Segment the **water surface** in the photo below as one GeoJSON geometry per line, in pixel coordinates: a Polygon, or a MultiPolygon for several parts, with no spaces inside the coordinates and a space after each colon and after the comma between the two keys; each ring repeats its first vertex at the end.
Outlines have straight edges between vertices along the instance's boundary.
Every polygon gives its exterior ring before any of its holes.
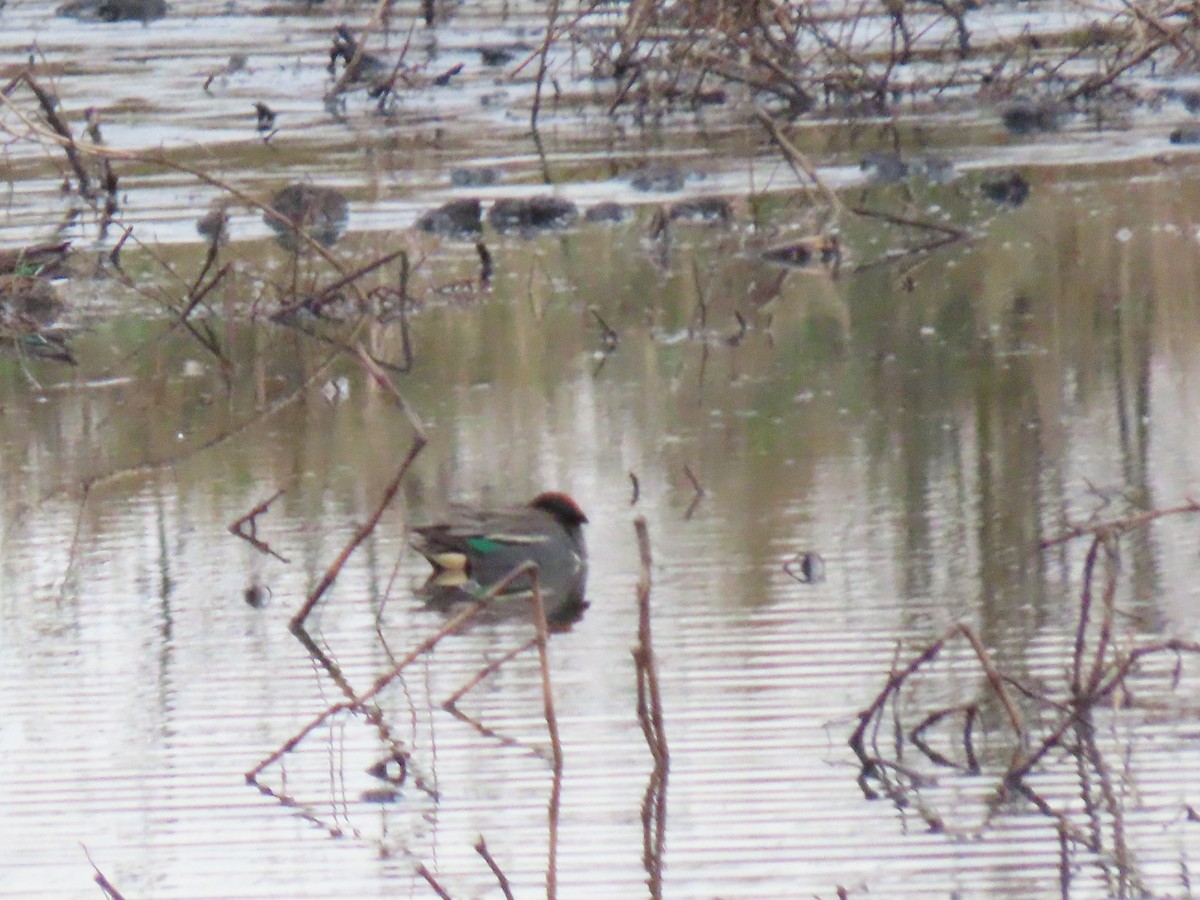
{"type": "MultiPolygon", "coordinates": [[[[263,315],[287,285],[328,284],[330,269],[271,244],[257,211],[235,211],[231,274],[204,311],[230,370],[172,321],[163,304],[179,304],[205,255],[191,224],[218,190],[175,173],[129,169],[125,218],[157,256],[131,245],[123,263],[140,291],[82,272],[68,282],[78,368],[0,356],[0,895],[20,898],[97,896],[88,856],[126,897],[431,896],[421,865],[454,897],[501,895],[475,844],[482,837],[519,898],[544,894],[552,859],[559,896],[794,897],[1061,896],[1060,823],[1023,798],[993,802],[1013,741],[974,656],[957,642],[903,692],[898,716],[909,729],[935,708],[978,702],[979,775],[905,756],[930,781],[904,805],[864,796],[848,736],[891,673],[958,622],[972,626],[1005,674],[1061,698],[1074,638],[1086,540],[1038,551],[1074,522],[1178,504],[1195,495],[1199,182],[1187,156],[1153,159],[1162,124],[1108,141],[1077,129],[1030,145],[987,147],[987,163],[1031,162],[1032,199],[1014,210],[983,200],[969,150],[955,183],[847,190],[848,201],[954,222],[971,237],[935,253],[882,261],[925,238],[875,219],[846,223],[843,272],[784,270],[761,261],[761,248],[810,224],[811,198],[785,189],[777,159],[757,227],[743,194],[761,181],[766,150],[737,129],[681,138],[712,173],[695,191],[736,196],[733,227],[672,226],[669,243],[649,238],[651,207],[619,227],[584,226],[530,240],[484,232],[498,265],[490,292],[445,296],[434,289],[477,272],[471,244],[419,239],[406,230],[422,207],[460,193],[443,180],[449,163],[505,159],[517,182],[481,192],[487,199],[533,186],[540,163],[527,145],[461,137],[432,152],[433,124],[400,132],[391,157],[374,121],[356,134],[319,105],[329,21],[301,14],[270,21],[283,37],[271,51],[220,9],[111,31],[46,19],[43,5],[10,3],[0,14],[9,50],[35,37],[46,54],[104,45],[75,66],[128,79],[110,93],[77,73],[59,82],[71,108],[132,93],[147,56],[163,77],[145,90],[164,116],[106,113],[112,143],[143,148],[197,134],[239,183],[269,191],[285,175],[344,186],[352,197],[351,229],[335,257],[349,268],[408,245],[413,261],[412,371],[393,376],[430,438],[375,530],[351,557],[298,641],[287,622],[379,501],[412,442],[410,425],[350,355],[263,315]],[[589,609],[550,641],[551,677],[564,758],[556,828],[550,824],[554,787],[537,654],[515,657],[459,704],[474,725],[440,707],[479,668],[532,636],[523,615],[495,615],[440,643],[377,698],[391,733],[410,755],[407,780],[393,785],[368,772],[391,751],[372,722],[343,712],[315,729],[249,786],[245,776],[332,704],[365,690],[447,620],[416,597],[427,566],[408,546],[408,528],[436,518],[451,501],[518,503],[547,488],[568,490],[589,514],[589,609]],[[654,765],[636,715],[637,515],[646,516],[653,552],[653,625],[669,758],[660,864],[647,866],[654,765]],[[303,140],[283,132],[267,146],[252,134],[251,101],[259,98],[318,123],[303,140]],[[285,562],[231,536],[227,526],[282,489],[256,532],[285,562]],[[201,89],[206,74],[249,41],[250,69],[201,89]],[[803,552],[820,555],[826,578],[804,584],[788,564],[803,552]],[[293,64],[297,110],[264,91],[293,64]],[[225,34],[220,53],[197,49],[196,28],[225,34]],[[596,313],[619,337],[607,355],[596,313]]],[[[1090,758],[1053,753],[1030,781],[1041,799],[1094,842],[1069,854],[1070,897],[1186,897],[1198,840],[1196,660],[1184,657],[1175,687],[1167,658],[1147,665],[1125,707],[1097,713],[1090,758]]],[[[1120,644],[1200,638],[1195,521],[1176,516],[1130,535],[1122,546],[1120,644]]],[[[0,241],[16,244],[45,232],[57,177],[48,156],[15,144],[11,167],[41,174],[13,194],[0,241]]],[[[551,159],[579,177],[563,190],[586,204],[618,192],[592,145],[574,145],[577,122],[553,137],[551,159]]],[[[323,338],[360,341],[383,361],[404,359],[400,323],[320,323],[323,338]]],[[[86,220],[71,234],[87,254],[112,248],[86,220]]],[[[860,186],[858,164],[834,154],[823,172],[860,186]]],[[[468,21],[441,32],[442,47],[479,42],[468,21]]],[[[930,736],[942,754],[962,755],[950,723],[930,736]]],[[[487,79],[477,73],[461,104],[476,111],[487,79]]],[[[530,18],[503,22],[504,38],[529,38],[530,18]]],[[[396,282],[394,265],[369,284],[396,282]]]]}

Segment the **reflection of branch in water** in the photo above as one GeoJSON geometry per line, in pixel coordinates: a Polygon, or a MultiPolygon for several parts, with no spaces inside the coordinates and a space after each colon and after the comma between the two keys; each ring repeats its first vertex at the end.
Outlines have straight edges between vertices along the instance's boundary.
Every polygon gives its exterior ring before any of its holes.
{"type": "Polygon", "coordinates": [[[481,735],[505,746],[524,751],[544,760],[550,761],[549,755],[541,748],[527,744],[516,738],[501,734],[459,708],[457,702],[476,686],[499,669],[507,662],[537,645],[537,638],[535,637],[524,644],[512,650],[485,666],[442,704],[442,708],[460,721],[469,726],[481,735]]]}
{"type": "Polygon", "coordinates": [[[279,490],[268,499],[260,503],[227,527],[229,532],[246,541],[262,553],[273,556],[280,561],[286,564],[290,561],[272,549],[269,544],[258,539],[256,529],[257,525],[256,520],[259,515],[266,513],[273,502],[285,493],[287,489],[283,488],[279,490]]]}
{"type": "Polygon", "coordinates": [[[684,516],[685,520],[690,520],[702,500],[707,495],[704,488],[694,473],[689,464],[685,463],[683,467],[683,472],[692,486],[694,496],[687,509],[684,516]]]}
{"type": "MultiPolygon", "coordinates": [[[[902,686],[922,667],[936,658],[953,637],[962,636],[968,641],[987,678],[990,687],[1000,701],[1017,740],[1010,765],[1016,765],[1027,742],[1023,717],[985,647],[969,626],[959,624],[952,627],[930,644],[901,670],[893,672],[885,686],[868,708],[859,714],[859,723],[848,742],[861,763],[859,785],[869,799],[875,796],[868,786],[868,779],[875,779],[886,793],[894,799],[902,799],[905,789],[891,782],[887,772],[898,768],[879,754],[872,738],[871,744],[876,753],[868,753],[866,735],[868,728],[882,723],[884,710],[889,701],[894,702],[902,686]]],[[[919,805],[916,809],[931,826],[943,827],[939,817],[928,818],[919,805]]],[[[970,732],[964,729],[964,745],[968,744],[970,732]]],[[[969,759],[973,757],[973,750],[965,750],[969,759]]]]}
{"type": "MultiPolygon", "coordinates": [[[[370,774],[396,785],[405,784],[410,774],[412,755],[401,740],[395,736],[380,707],[375,702],[356,708],[368,723],[374,726],[387,749],[387,756],[368,770],[370,774]],[[399,772],[392,773],[390,765],[393,761],[399,765],[399,772]]],[[[348,700],[355,701],[356,693],[336,661],[302,628],[292,632],[306,649],[312,659],[322,667],[348,700]]],[[[419,773],[413,773],[413,784],[430,797],[436,797],[437,793],[419,773]]]]}
{"type": "MultiPolygon", "coordinates": [[[[878,219],[890,224],[905,226],[933,232],[940,235],[920,245],[906,249],[898,253],[886,253],[880,258],[859,264],[853,269],[856,274],[882,266],[890,266],[904,259],[915,257],[921,258],[937,249],[966,241],[970,237],[965,230],[931,221],[912,218],[859,206],[850,210],[857,215],[867,218],[878,219]]],[[[906,272],[912,272],[910,267],[906,272]]]]}
{"type": "MultiPolygon", "coordinates": [[[[486,595],[460,613],[410,651],[384,675],[379,677],[366,692],[350,697],[347,701],[334,704],[328,707],[246,774],[247,781],[254,783],[261,772],[297,747],[305,737],[334,715],[346,710],[361,710],[391,683],[412,662],[429,651],[444,637],[456,632],[485,609],[493,597],[486,595]]],[[[292,630],[299,637],[307,632],[301,627],[292,630]]]]}
{"type": "Polygon", "coordinates": [[[535,745],[528,744],[515,737],[501,733],[492,728],[455,706],[444,709],[453,717],[476,732],[481,736],[502,746],[516,750],[545,761],[550,762],[550,757],[546,750],[535,745]]]}
{"type": "Polygon", "coordinates": [[[909,740],[934,764],[950,768],[961,768],[972,774],[978,773],[978,764],[974,751],[972,738],[973,726],[978,714],[978,704],[971,703],[935,710],[928,715],[914,728],[909,733],[909,740]],[[925,731],[941,722],[944,718],[957,713],[962,713],[964,718],[962,737],[963,748],[967,759],[966,765],[962,766],[930,747],[924,738],[925,731]]]}
{"type": "Polygon", "coordinates": [[[652,558],[647,525],[644,516],[634,519],[641,567],[637,590],[639,614],[638,627],[638,644],[633,651],[637,675],[637,716],[655,763],[643,798],[642,811],[644,864],[647,872],[650,896],[656,900],[662,896],[663,855],[665,844],[666,810],[666,795],[669,765],[669,757],[651,628],[650,604],[652,558]]]}
{"type": "Polygon", "coordinates": [[[498,659],[488,664],[483,668],[441,705],[448,712],[455,712],[458,701],[473,688],[500,668],[506,662],[537,645],[537,639],[533,638],[525,644],[510,651],[498,659]]]}
{"type": "Polygon", "coordinates": [[[1142,511],[1122,519],[1079,526],[1042,543],[1043,550],[1084,535],[1092,538],[1085,556],[1070,660],[1059,666],[1064,675],[1057,700],[999,671],[973,630],[961,624],[951,628],[905,666],[894,671],[873,704],[861,714],[850,743],[861,763],[859,782],[868,799],[876,796],[867,785],[872,780],[898,805],[915,810],[932,828],[945,828],[943,820],[928,805],[920,790],[927,782],[920,773],[900,763],[907,742],[934,764],[979,773],[972,735],[978,712],[978,703],[932,710],[905,735],[898,706],[899,690],[926,664],[939,655],[951,639],[962,636],[970,643],[991,692],[1000,700],[1017,740],[1009,765],[997,776],[988,812],[975,836],[981,837],[1016,796],[1053,822],[1059,845],[1059,878],[1063,897],[1070,896],[1071,882],[1081,861],[1072,858],[1081,849],[1083,862],[1095,868],[1109,896],[1148,896],[1154,893],[1127,837],[1125,798],[1131,793],[1118,780],[1129,778],[1129,759],[1118,773],[1109,767],[1098,743],[1097,712],[1137,705],[1128,681],[1148,659],[1168,654],[1176,663],[1166,672],[1170,692],[1180,688],[1183,656],[1200,657],[1200,642],[1173,638],[1124,649],[1133,639],[1119,640],[1116,633],[1118,580],[1121,570],[1118,538],[1165,515],[1200,512],[1200,505],[1190,502],[1167,510],[1142,511]],[[1041,796],[1028,779],[1063,759],[1074,759],[1078,793],[1062,800],[1041,796]],[[929,747],[923,733],[956,712],[965,715],[962,736],[965,767],[929,747]],[[1015,691],[1055,718],[1033,736],[1014,700],[1015,691]],[[866,731],[887,729],[886,708],[892,711],[893,754],[882,755],[866,731]]]}

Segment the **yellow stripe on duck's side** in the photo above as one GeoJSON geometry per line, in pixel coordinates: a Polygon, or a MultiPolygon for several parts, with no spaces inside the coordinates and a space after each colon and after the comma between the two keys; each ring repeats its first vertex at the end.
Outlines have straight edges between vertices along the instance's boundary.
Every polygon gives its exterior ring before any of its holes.
{"type": "Polygon", "coordinates": [[[449,551],[437,554],[428,557],[430,561],[441,571],[449,573],[456,572],[466,575],[468,564],[468,559],[465,553],[454,551],[449,551]]]}

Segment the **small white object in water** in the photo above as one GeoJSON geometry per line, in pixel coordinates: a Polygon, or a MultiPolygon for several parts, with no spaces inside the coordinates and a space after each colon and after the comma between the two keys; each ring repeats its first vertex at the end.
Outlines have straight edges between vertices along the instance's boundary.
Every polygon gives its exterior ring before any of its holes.
{"type": "Polygon", "coordinates": [[[349,394],[349,382],[345,375],[337,378],[327,381],[323,387],[322,392],[327,402],[334,403],[346,398],[349,394]]]}
{"type": "Polygon", "coordinates": [[[1122,243],[1127,243],[1132,239],[1133,233],[1129,228],[1122,228],[1117,231],[1115,236],[1118,241],[1122,243]]]}

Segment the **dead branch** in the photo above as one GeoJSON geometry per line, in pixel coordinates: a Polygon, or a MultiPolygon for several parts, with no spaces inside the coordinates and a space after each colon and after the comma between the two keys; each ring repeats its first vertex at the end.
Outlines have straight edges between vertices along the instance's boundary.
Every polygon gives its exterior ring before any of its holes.
{"type": "Polygon", "coordinates": [[[291,620],[290,626],[293,631],[301,630],[309,614],[334,581],[354,550],[371,534],[398,491],[404,477],[427,441],[422,423],[389,378],[359,344],[359,360],[370,376],[390,394],[408,420],[413,430],[413,438],[408,452],[390,483],[386,487],[380,501],[371,517],[359,528],[328,568],[318,584],[309,595],[304,605],[291,620]]]}
{"type": "Polygon", "coordinates": [[[474,848],[487,864],[496,878],[499,887],[507,900],[515,900],[507,878],[488,850],[484,837],[481,835],[474,848]]]}
{"type": "Polygon", "coordinates": [[[818,175],[815,168],[803,153],[783,134],[782,130],[771,116],[760,107],[756,106],[753,109],[756,117],[765,128],[772,140],[782,151],[786,160],[799,179],[801,171],[816,186],[835,214],[843,212],[843,204],[838,196],[818,175]]]}
{"type": "Polygon", "coordinates": [[[443,900],[453,900],[452,896],[444,889],[423,863],[417,865],[416,870],[429,885],[432,890],[443,900]]]}
{"type": "Polygon", "coordinates": [[[94,880],[110,900],[124,900],[124,896],[120,892],[107,878],[99,868],[91,857],[87,847],[81,843],[81,847],[94,871],[94,880]]]}

